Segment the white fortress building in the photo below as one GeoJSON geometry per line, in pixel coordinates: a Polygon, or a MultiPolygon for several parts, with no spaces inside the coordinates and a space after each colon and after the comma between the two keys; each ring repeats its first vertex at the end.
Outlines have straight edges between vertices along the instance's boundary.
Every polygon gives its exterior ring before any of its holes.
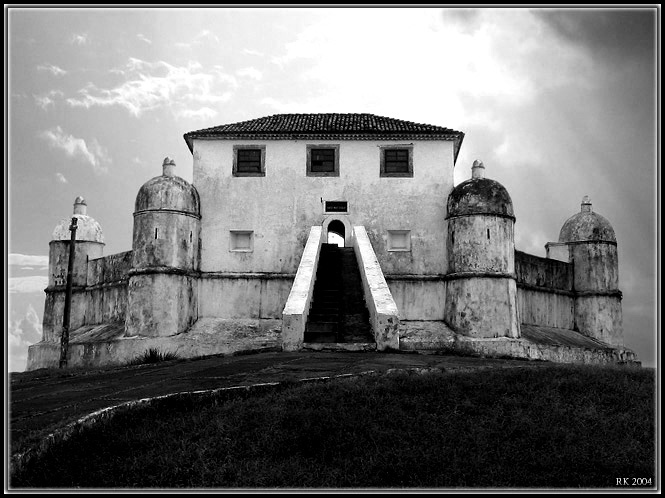
{"type": "MultiPolygon", "coordinates": [[[[454,187],[453,170],[465,134],[446,128],[366,114],[282,114],[190,132],[183,136],[193,156],[193,185],[179,177],[173,160],[165,158],[161,175],[147,181],[139,190],[135,204],[132,250],[104,257],[102,228],[88,213],[85,199],[76,198],[73,215],[78,221],[73,265],[68,366],[95,366],[126,363],[152,349],[175,353],[182,358],[256,350],[407,350],[451,352],[581,363],[636,363],[636,354],[624,347],[616,238],[610,223],[594,211],[586,196],[579,211],[564,223],[557,241],[546,243],[546,258],[515,251],[514,237],[515,214],[509,194],[501,184],[486,177],[484,164],[477,160],[470,169],[470,179],[454,187]]],[[[50,246],[42,341],[29,348],[28,370],[59,365],[71,233],[69,216],[56,225],[50,246]]]]}

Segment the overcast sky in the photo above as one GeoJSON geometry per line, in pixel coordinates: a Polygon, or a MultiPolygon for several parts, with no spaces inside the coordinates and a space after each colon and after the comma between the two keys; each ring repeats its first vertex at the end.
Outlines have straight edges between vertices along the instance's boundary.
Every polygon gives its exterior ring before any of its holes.
{"type": "Polygon", "coordinates": [[[626,345],[636,351],[646,366],[655,366],[656,219],[656,9],[565,10],[398,8],[344,9],[10,9],[8,13],[8,177],[8,226],[9,302],[8,331],[10,371],[24,370],[28,344],[40,341],[49,239],[58,221],[71,215],[75,196],[84,195],[89,212],[103,227],[107,255],[131,249],[134,200],[140,185],[160,173],[164,156],[175,158],[177,175],[192,181],[192,157],[181,135],[188,131],[281,113],[363,112],[452,128],[466,134],[455,168],[455,184],[469,178],[473,159],[483,160],[487,176],[502,183],[512,196],[516,218],[516,249],[544,257],[544,243],[556,240],[565,220],[580,210],[582,197],[589,194],[595,210],[610,221],[617,234],[626,345]]]}

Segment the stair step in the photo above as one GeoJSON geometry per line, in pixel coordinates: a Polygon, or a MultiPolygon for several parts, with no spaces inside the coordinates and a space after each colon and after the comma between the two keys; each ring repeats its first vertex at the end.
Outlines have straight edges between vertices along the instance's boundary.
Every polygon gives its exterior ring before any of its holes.
{"type": "Polygon", "coordinates": [[[339,306],[327,305],[329,306],[321,306],[315,305],[310,308],[310,314],[315,313],[320,314],[339,315],[339,306]]]}
{"type": "Polygon", "coordinates": [[[339,326],[338,322],[308,322],[306,326],[306,332],[313,333],[337,333],[339,326]]]}
{"type": "Polygon", "coordinates": [[[305,332],[304,337],[304,343],[335,343],[339,342],[335,333],[324,333],[314,334],[305,332]]]}
{"type": "Polygon", "coordinates": [[[339,309],[341,303],[341,299],[323,298],[319,299],[315,298],[312,302],[312,307],[321,308],[332,308],[339,309]]]}
{"type": "Polygon", "coordinates": [[[310,323],[316,323],[327,322],[329,323],[334,322],[338,322],[339,318],[339,314],[322,314],[310,313],[308,318],[310,323]]]}

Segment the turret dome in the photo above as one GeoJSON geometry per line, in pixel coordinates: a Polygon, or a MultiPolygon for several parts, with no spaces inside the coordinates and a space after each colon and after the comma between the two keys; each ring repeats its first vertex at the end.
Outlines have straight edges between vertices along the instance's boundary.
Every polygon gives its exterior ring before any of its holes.
{"type": "Polygon", "coordinates": [[[498,182],[484,177],[484,164],[477,160],[473,162],[472,173],[472,178],[457,185],[449,195],[447,204],[448,218],[458,216],[485,214],[514,218],[512,201],[506,189],[498,182]]]}
{"type": "Polygon", "coordinates": [[[84,197],[78,196],[75,200],[73,212],[72,216],[61,220],[56,226],[52,234],[52,240],[62,240],[71,241],[71,232],[69,228],[71,224],[72,217],[77,218],[76,241],[90,241],[102,243],[104,242],[102,229],[99,223],[93,218],[87,215],[87,205],[84,197]]]}
{"type": "Polygon", "coordinates": [[[175,162],[167,156],[163,163],[163,174],[148,181],[140,188],[136,198],[135,207],[135,212],[169,210],[200,216],[200,200],[199,195],[195,187],[183,179],[173,174],[175,162]]]}
{"type": "Polygon", "coordinates": [[[559,238],[559,242],[565,243],[587,241],[595,241],[616,242],[615,233],[609,221],[599,214],[592,211],[592,205],[588,196],[584,196],[581,206],[581,211],[568,219],[564,224],[560,232],[559,238]]]}

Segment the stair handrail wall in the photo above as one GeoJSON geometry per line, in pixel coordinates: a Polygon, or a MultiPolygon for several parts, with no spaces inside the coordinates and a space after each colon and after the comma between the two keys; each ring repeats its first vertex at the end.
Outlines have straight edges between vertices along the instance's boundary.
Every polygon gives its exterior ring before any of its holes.
{"type": "Polygon", "coordinates": [[[296,351],[302,347],[304,335],[312,299],[322,242],[322,226],[312,226],[298,267],[297,272],[282,314],[282,349],[286,351],[296,351]]]}
{"type": "Polygon", "coordinates": [[[399,349],[399,325],[400,321],[398,309],[386,281],[364,226],[354,226],[353,231],[354,235],[353,239],[354,249],[358,262],[362,281],[365,300],[370,316],[372,331],[376,342],[377,350],[399,349]]]}

